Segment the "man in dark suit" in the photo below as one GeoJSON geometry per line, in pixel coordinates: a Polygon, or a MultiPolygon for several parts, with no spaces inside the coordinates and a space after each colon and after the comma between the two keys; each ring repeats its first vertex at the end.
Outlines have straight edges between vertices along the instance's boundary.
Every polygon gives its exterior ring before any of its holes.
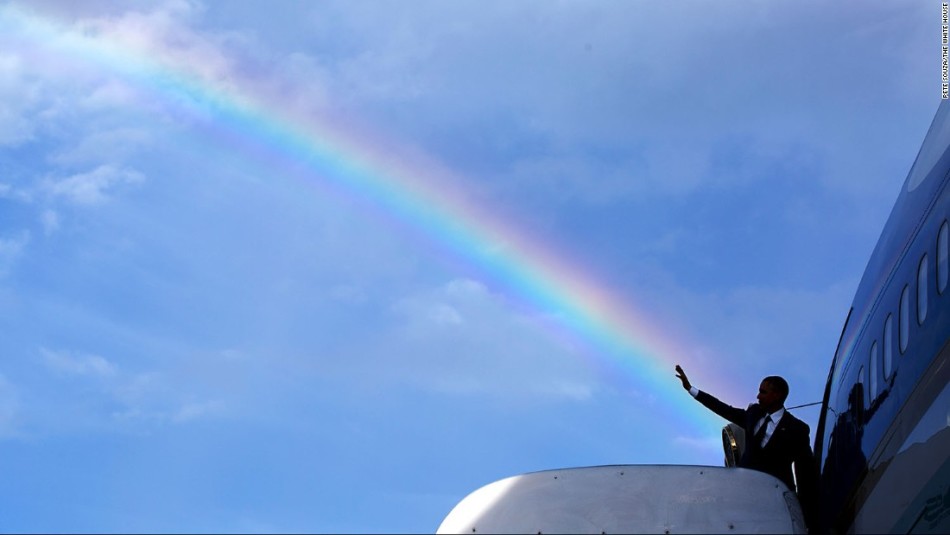
{"type": "Polygon", "coordinates": [[[737,466],[765,472],[781,480],[791,489],[796,489],[795,481],[799,482],[797,492],[807,520],[811,520],[817,480],[817,471],[810,446],[809,426],[786,411],[784,406],[789,390],[787,382],[782,377],[774,376],[767,377],[761,382],[757,397],[758,403],[751,404],[745,409],[735,408],[692,386],[682,368],[677,364],[675,369],[683,387],[701,403],[720,416],[742,427],[745,431],[746,445],[737,466]],[[793,480],[793,465],[795,476],[793,480]]]}

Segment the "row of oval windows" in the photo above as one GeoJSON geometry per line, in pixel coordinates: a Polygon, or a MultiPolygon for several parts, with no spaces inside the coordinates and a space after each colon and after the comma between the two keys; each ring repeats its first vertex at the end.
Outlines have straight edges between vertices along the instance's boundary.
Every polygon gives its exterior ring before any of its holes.
{"type": "MultiPolygon", "coordinates": [[[[870,380],[868,394],[864,401],[866,406],[877,397],[879,390],[879,380],[889,381],[893,372],[893,314],[888,314],[884,322],[882,345],[883,349],[882,369],[878,364],[880,351],[877,339],[871,345],[869,359],[870,380]]],[[[937,242],[936,290],[938,295],[942,295],[946,290],[950,279],[950,266],[947,261],[950,256],[950,223],[945,219],[938,233],[937,242]]],[[[916,318],[918,325],[923,325],[927,318],[928,308],[929,263],[928,254],[924,253],[918,266],[917,279],[917,295],[916,318]]],[[[910,285],[906,284],[901,293],[898,312],[899,320],[899,329],[898,334],[899,350],[902,355],[907,351],[910,333],[910,285]]],[[[858,382],[865,385],[865,369],[863,365],[859,371],[858,382]]]]}

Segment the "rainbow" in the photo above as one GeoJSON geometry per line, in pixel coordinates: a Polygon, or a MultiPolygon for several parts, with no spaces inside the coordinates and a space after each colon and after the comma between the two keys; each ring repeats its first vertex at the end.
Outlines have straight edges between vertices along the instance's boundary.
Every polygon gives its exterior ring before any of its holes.
{"type": "MultiPolygon", "coordinates": [[[[352,133],[330,121],[300,120],[287,106],[231,82],[198,70],[135,35],[110,33],[96,26],[73,28],[7,6],[0,9],[0,39],[13,42],[19,50],[38,56],[33,59],[75,69],[99,69],[111,76],[117,76],[153,98],[167,100],[183,111],[196,110],[199,116],[211,116],[215,129],[226,129],[229,138],[247,140],[292,163],[304,163],[311,174],[309,180],[333,181],[333,186],[402,221],[439,246],[461,256],[544,319],[580,348],[585,357],[616,371],[637,388],[645,387],[664,398],[660,405],[669,405],[707,430],[715,419],[680,390],[672,372],[673,364],[689,357],[671,328],[652,324],[647,311],[638,310],[601,286],[549,246],[523,232],[492,211],[467,199],[449,170],[423,158],[410,158],[385,150],[386,144],[365,133],[352,133]],[[82,65],[68,67],[79,59],[82,65]]],[[[719,374],[707,369],[706,385],[719,374]]]]}

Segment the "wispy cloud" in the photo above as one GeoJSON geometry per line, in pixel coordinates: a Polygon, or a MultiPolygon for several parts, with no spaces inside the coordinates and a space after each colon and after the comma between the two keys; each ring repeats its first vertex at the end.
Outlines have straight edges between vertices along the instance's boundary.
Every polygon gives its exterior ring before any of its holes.
{"type": "Polygon", "coordinates": [[[188,403],[181,406],[175,413],[171,415],[171,421],[175,423],[184,423],[200,419],[220,413],[224,410],[225,406],[224,402],[215,400],[197,403],[188,403]]]}
{"type": "Polygon", "coordinates": [[[73,375],[107,377],[113,377],[117,375],[117,371],[113,364],[101,356],[61,351],[54,351],[41,347],[40,353],[47,368],[56,373],[67,375],[73,375]]]}
{"type": "Polygon", "coordinates": [[[33,139],[37,123],[32,118],[39,106],[41,84],[35,80],[28,80],[24,74],[23,59],[17,56],[11,50],[0,54],[0,146],[16,146],[33,139]]]}
{"type": "Polygon", "coordinates": [[[138,430],[152,431],[167,425],[180,425],[215,417],[224,413],[226,406],[223,401],[209,401],[196,403],[184,403],[175,407],[170,407],[166,410],[136,406],[131,406],[112,412],[110,416],[112,423],[138,430]]]}
{"type": "Polygon", "coordinates": [[[485,285],[475,280],[460,277],[435,288],[405,297],[396,304],[394,311],[403,320],[396,330],[385,333],[383,341],[397,349],[405,363],[405,372],[387,377],[388,381],[408,382],[421,388],[451,395],[482,396],[518,403],[524,401],[585,401],[592,397],[596,389],[590,371],[581,366],[581,359],[570,346],[559,344],[533,316],[510,309],[506,296],[492,293],[485,285]]]}
{"type": "Polygon", "coordinates": [[[89,206],[104,203],[109,197],[109,192],[126,186],[140,184],[145,180],[144,175],[136,170],[121,168],[106,164],[87,172],[75,174],[62,179],[48,181],[45,188],[51,195],[63,198],[72,203],[89,206]]]}
{"type": "Polygon", "coordinates": [[[95,381],[99,388],[91,389],[86,388],[70,389],[56,397],[66,396],[64,401],[93,412],[82,414],[81,420],[70,424],[79,426],[83,420],[91,425],[100,426],[106,423],[118,424],[117,431],[129,425],[133,429],[150,428],[193,422],[225,414],[226,404],[223,400],[203,400],[188,388],[181,388],[174,377],[165,372],[146,372],[130,373],[124,372],[113,362],[101,356],[81,352],[41,348],[39,352],[44,366],[55,375],[74,382],[95,381]],[[100,403],[76,403],[68,396],[83,396],[87,402],[90,397],[100,397],[100,403]]]}

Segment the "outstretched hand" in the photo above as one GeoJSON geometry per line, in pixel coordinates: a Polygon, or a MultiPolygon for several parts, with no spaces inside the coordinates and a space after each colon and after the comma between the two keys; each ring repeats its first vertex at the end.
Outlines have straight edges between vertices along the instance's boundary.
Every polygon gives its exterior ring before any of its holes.
{"type": "Polygon", "coordinates": [[[691,385],[686,375],[681,366],[677,364],[675,367],[675,370],[677,373],[676,377],[680,379],[685,390],[689,391],[691,389],[691,385]]]}

